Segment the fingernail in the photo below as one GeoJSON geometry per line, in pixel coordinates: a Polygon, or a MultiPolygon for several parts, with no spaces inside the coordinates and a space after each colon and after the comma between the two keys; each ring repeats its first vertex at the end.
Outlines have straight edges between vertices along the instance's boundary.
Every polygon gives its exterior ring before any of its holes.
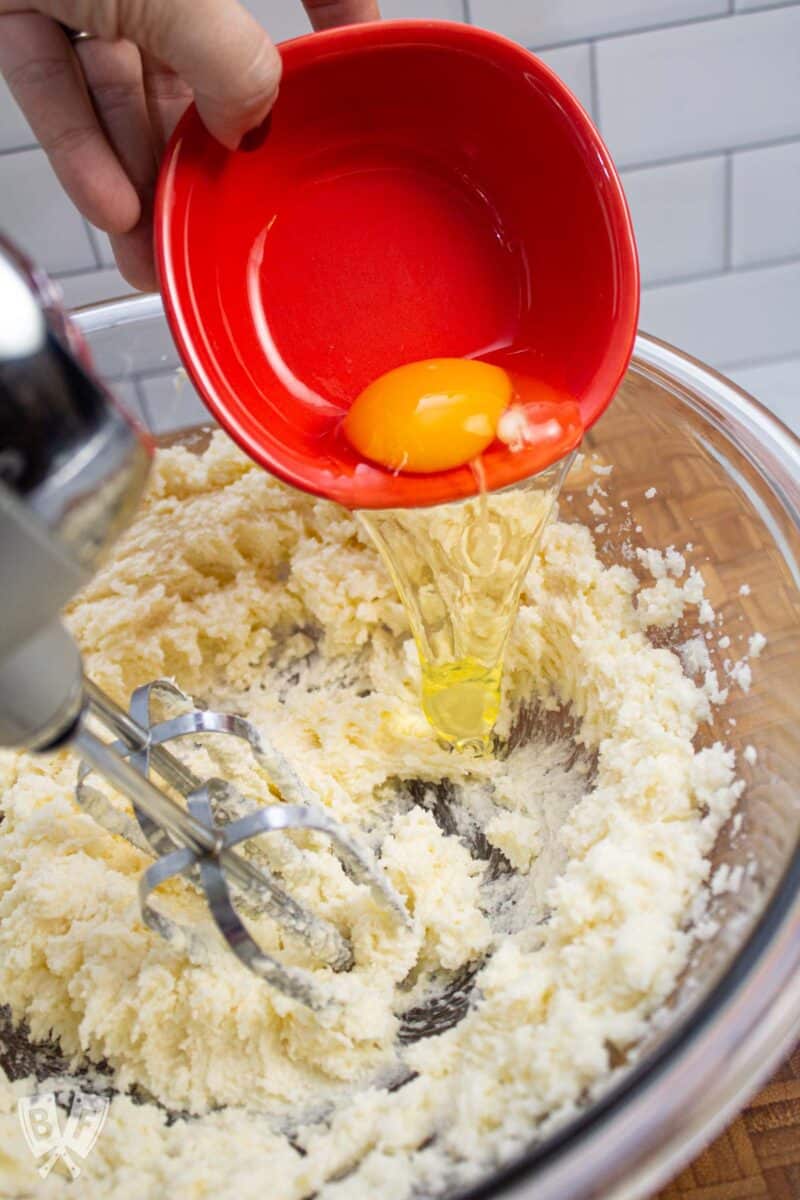
{"type": "Polygon", "coordinates": [[[245,152],[250,152],[255,151],[261,148],[265,142],[270,132],[272,120],[271,112],[267,117],[256,126],[245,133],[239,143],[238,149],[245,152]]]}

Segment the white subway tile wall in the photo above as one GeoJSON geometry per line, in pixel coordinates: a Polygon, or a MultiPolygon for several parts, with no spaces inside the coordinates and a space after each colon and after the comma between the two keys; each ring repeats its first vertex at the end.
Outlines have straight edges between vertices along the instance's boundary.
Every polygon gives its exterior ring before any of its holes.
{"type": "Polygon", "coordinates": [[[0,225],[21,244],[33,259],[52,272],[82,271],[97,265],[86,224],[67,198],[57,181],[42,150],[36,148],[0,156],[0,225]]]}
{"type": "MultiPolygon", "coordinates": [[[[385,16],[467,20],[510,36],[537,52],[562,77],[596,121],[622,171],[639,239],[643,280],[642,327],[681,346],[727,372],[800,431],[800,0],[465,0],[383,0],[385,16]]],[[[65,200],[26,122],[0,82],[0,227],[61,280],[68,303],[79,305],[118,295],[124,286],[105,235],[90,229],[65,200]]],[[[128,393],[142,403],[143,416],[164,432],[197,415],[199,402],[187,384],[178,391],[158,373],[166,367],[164,346],[141,361],[145,374],[128,393]]],[[[306,32],[310,27],[298,0],[244,0],[277,41],[306,32]]]]}
{"type": "Polygon", "coordinates": [[[169,375],[144,376],[137,381],[145,418],[154,434],[168,434],[209,419],[206,410],[187,377],[182,372],[177,375],[172,371],[169,375]]]}
{"type": "Polygon", "coordinates": [[[594,108],[592,52],[590,43],[582,42],[539,52],[540,57],[564,82],[576,96],[589,114],[593,115],[594,108]]]}
{"type": "Polygon", "coordinates": [[[725,222],[719,218],[725,210],[726,178],[726,161],[723,155],[624,171],[622,178],[636,229],[643,284],[647,284],[677,277],[722,271],[725,265],[725,222]]]}
{"type": "Polygon", "coordinates": [[[121,403],[126,407],[129,412],[145,425],[150,426],[143,407],[137,383],[132,380],[114,381],[113,388],[114,394],[121,403]]]}
{"type": "Polygon", "coordinates": [[[732,157],[732,263],[734,267],[751,265],[800,255],[800,141],[742,152],[732,157]]]}
{"type": "Polygon", "coordinates": [[[728,0],[486,0],[471,0],[470,11],[473,22],[531,46],[539,46],[605,36],[726,13],[729,8],[728,0]]]}
{"type": "Polygon", "coordinates": [[[620,167],[796,136],[800,128],[800,5],[783,7],[600,41],[596,46],[600,126],[620,167]]]}
{"type": "MultiPolygon", "coordinates": [[[[280,41],[309,32],[311,27],[299,0],[243,0],[244,5],[257,17],[268,30],[273,40],[280,41]]],[[[385,18],[396,19],[427,19],[462,20],[464,13],[463,0],[382,0],[381,10],[385,18]]]]}
{"type": "Polygon", "coordinates": [[[115,267],[115,259],[108,235],[95,228],[90,225],[89,230],[98,263],[105,267],[115,267]]]}
{"type": "Polygon", "coordinates": [[[747,11],[759,8],[774,7],[794,2],[791,0],[733,0],[733,7],[735,11],[747,11]]]}
{"type": "Polygon", "coordinates": [[[764,402],[768,401],[769,406],[778,417],[791,428],[798,429],[798,397],[800,397],[800,355],[789,359],[747,367],[735,368],[730,372],[730,376],[739,386],[764,402]]]}
{"type": "Polygon", "coordinates": [[[28,123],[21,111],[15,103],[5,83],[0,78],[0,153],[25,147],[35,145],[35,139],[28,123]]]}
{"type": "Polygon", "coordinates": [[[800,310],[800,264],[799,260],[786,264],[737,272],[730,275],[719,274],[644,290],[642,301],[641,326],[708,362],[729,366],[790,356],[796,351],[800,310]]]}
{"type": "Polygon", "coordinates": [[[63,294],[63,300],[68,308],[77,308],[114,298],[124,297],[130,293],[131,289],[129,284],[114,266],[101,269],[92,269],[85,272],[60,276],[58,282],[63,294]]]}

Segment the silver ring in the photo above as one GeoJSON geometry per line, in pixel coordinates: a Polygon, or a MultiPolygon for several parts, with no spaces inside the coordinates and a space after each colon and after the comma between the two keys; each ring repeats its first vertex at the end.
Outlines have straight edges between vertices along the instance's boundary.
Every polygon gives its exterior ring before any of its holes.
{"type": "Polygon", "coordinates": [[[74,44],[78,42],[86,41],[95,39],[98,36],[89,32],[75,30],[61,22],[58,23],[70,42],[74,44]]]}

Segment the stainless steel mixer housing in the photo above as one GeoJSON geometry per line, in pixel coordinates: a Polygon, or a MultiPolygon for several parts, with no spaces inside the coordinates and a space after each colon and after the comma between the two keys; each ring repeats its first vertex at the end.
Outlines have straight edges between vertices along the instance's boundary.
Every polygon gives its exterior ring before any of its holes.
{"type": "Polygon", "coordinates": [[[129,521],[140,500],[150,461],[149,441],[88,369],[88,354],[62,314],[51,284],[5,243],[0,243],[0,310],[3,330],[0,336],[0,613],[0,745],[42,749],[62,739],[78,718],[82,702],[82,674],[78,650],[59,620],[62,608],[89,577],[129,521]]]}

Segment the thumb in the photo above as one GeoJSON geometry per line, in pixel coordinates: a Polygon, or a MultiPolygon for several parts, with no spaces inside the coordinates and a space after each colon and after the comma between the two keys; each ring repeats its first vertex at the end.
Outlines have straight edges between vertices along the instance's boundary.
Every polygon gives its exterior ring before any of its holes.
{"type": "Polygon", "coordinates": [[[138,38],[131,32],[123,33],[171,68],[192,88],[199,113],[210,132],[231,149],[235,149],[246,132],[259,124],[271,109],[277,96],[282,66],[279,53],[257,20],[235,0],[138,0],[138,4],[131,0],[130,9],[141,8],[147,19],[138,38]]]}
{"type": "MultiPolygon", "coordinates": [[[[281,71],[280,55],[259,23],[235,0],[34,0],[30,6],[62,22],[108,40],[127,39],[170,68],[192,88],[199,113],[211,133],[230,148],[236,148],[246,132],[261,122],[270,110],[277,95],[281,71]]],[[[21,0],[0,0],[0,10],[13,3],[18,8],[21,0]]]]}

